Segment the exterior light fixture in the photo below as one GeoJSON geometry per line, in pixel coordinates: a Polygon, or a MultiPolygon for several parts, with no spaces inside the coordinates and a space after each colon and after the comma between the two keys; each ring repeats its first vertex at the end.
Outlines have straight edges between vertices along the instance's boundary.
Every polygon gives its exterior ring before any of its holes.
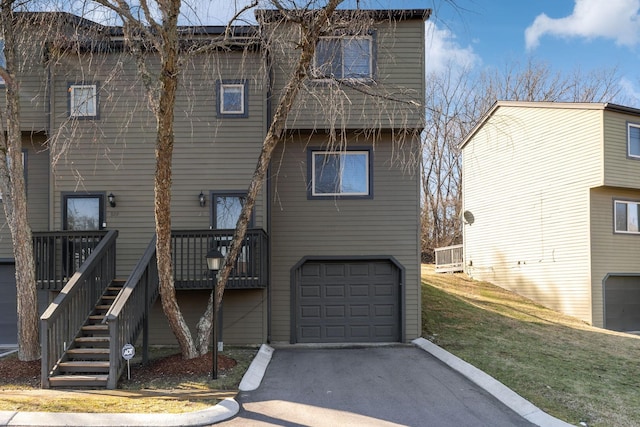
{"type": "MultiPolygon", "coordinates": [[[[206,255],[207,268],[212,272],[212,295],[213,299],[212,322],[213,335],[212,358],[212,379],[217,380],[217,369],[218,339],[217,335],[218,323],[217,321],[218,317],[218,309],[216,300],[217,300],[215,293],[216,281],[217,273],[221,266],[221,263],[224,257],[222,253],[218,249],[211,248],[206,255]]],[[[203,199],[204,197],[201,192],[201,204],[203,207],[203,199]]]]}
{"type": "Polygon", "coordinates": [[[202,191],[201,191],[198,197],[199,202],[200,206],[201,207],[205,207],[206,203],[206,199],[205,196],[202,191]]]}
{"type": "Polygon", "coordinates": [[[109,193],[108,197],[108,201],[111,208],[116,207],[116,198],[114,194],[113,193],[109,193]]]}

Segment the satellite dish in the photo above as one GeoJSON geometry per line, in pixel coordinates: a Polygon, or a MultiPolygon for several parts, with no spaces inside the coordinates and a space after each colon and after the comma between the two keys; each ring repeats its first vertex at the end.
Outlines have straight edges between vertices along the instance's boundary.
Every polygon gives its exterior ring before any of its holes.
{"type": "Polygon", "coordinates": [[[464,221],[465,223],[470,225],[474,223],[474,219],[475,220],[473,215],[470,211],[466,210],[465,210],[463,214],[464,221]]]}

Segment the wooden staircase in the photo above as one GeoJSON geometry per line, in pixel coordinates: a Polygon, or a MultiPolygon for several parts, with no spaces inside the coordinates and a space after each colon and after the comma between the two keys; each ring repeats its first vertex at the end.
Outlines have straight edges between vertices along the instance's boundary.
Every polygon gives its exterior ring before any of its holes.
{"type": "Polygon", "coordinates": [[[50,387],[55,388],[67,387],[84,388],[106,388],[110,364],[110,342],[108,325],[103,322],[105,315],[121,290],[125,282],[121,280],[115,280],[107,288],[82,328],[79,334],[67,349],[63,356],[54,367],[49,377],[50,387]]]}

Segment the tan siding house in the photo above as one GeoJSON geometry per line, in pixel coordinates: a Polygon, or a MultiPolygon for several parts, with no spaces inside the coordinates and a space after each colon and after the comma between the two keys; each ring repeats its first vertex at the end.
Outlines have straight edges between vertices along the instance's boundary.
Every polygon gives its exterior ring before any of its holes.
{"type": "MultiPolygon", "coordinates": [[[[225,293],[218,336],[227,344],[258,344],[266,342],[408,342],[421,333],[419,241],[419,136],[424,124],[424,22],[429,10],[358,12],[368,25],[361,32],[328,30],[322,40],[353,60],[336,67],[332,57],[315,58],[314,72],[331,62],[331,75],[314,75],[297,98],[283,143],[277,148],[264,189],[256,204],[246,241],[225,293]]],[[[96,48],[51,50],[54,59],[24,77],[25,95],[39,103],[24,105],[28,195],[33,231],[63,233],[118,230],[115,270],[117,278],[126,280],[139,262],[154,234],[153,197],[155,122],[134,63],[118,42],[122,30],[81,21],[77,33],[103,37],[96,48]]],[[[229,49],[207,52],[189,60],[181,77],[176,109],[172,191],[172,220],[175,279],[179,303],[192,331],[206,306],[212,281],[203,256],[211,247],[225,252],[256,164],[272,113],[296,54],[297,32],[292,25],[273,27],[273,12],[258,13],[259,24],[236,29],[241,42],[229,49]],[[255,39],[257,29],[269,35],[269,43],[255,39]]],[[[150,313],[149,336],[151,344],[176,344],[157,300],[150,313]]],[[[0,262],[12,262],[10,236],[0,227],[0,262]]],[[[64,278],[41,286],[48,299],[57,294],[73,272],[66,270],[64,278]]],[[[55,254],[67,261],[82,258],[65,239],[55,254]]],[[[206,27],[198,37],[219,37],[226,28],[206,27]]],[[[12,274],[2,269],[0,283],[12,274]]]]}
{"type": "Polygon", "coordinates": [[[493,282],[545,305],[601,327],[620,330],[640,330],[640,319],[632,306],[640,303],[640,281],[628,278],[640,275],[640,266],[633,254],[640,250],[640,237],[637,230],[637,210],[622,218],[619,213],[617,220],[626,227],[629,220],[629,231],[616,226],[616,201],[631,201],[625,208],[632,212],[640,198],[640,160],[628,155],[629,137],[627,124],[640,120],[640,111],[612,104],[530,103],[499,101],[488,113],[463,143],[463,196],[465,271],[472,277],[493,282]]]}

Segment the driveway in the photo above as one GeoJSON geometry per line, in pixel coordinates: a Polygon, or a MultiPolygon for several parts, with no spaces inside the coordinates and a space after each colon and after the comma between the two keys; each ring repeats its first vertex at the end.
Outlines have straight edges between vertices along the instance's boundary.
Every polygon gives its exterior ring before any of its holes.
{"type": "Polygon", "coordinates": [[[237,399],[241,406],[238,416],[218,425],[227,426],[433,426],[441,427],[457,426],[534,426],[500,402],[428,353],[414,346],[395,346],[389,347],[322,349],[318,348],[284,348],[275,350],[259,389],[249,392],[241,392],[237,399]]]}

